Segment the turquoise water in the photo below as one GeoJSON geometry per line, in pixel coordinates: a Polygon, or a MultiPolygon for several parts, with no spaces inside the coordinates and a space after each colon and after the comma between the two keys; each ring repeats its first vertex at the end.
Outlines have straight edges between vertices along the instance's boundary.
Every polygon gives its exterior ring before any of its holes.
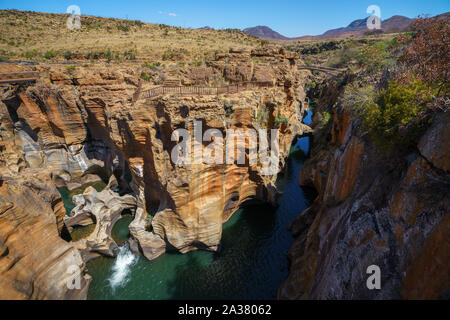
{"type": "Polygon", "coordinates": [[[85,190],[87,188],[90,186],[94,187],[98,192],[102,191],[106,186],[106,183],[105,183],[101,181],[98,182],[86,184],[78,188],[71,190],[69,190],[65,187],[57,188],[62,198],[64,206],[66,210],[66,215],[70,215],[70,213],[73,209],[75,206],[72,201],[73,196],[75,195],[82,194],[85,190]]]}
{"type": "Polygon", "coordinates": [[[127,215],[123,215],[121,219],[115,224],[112,230],[111,235],[115,242],[119,245],[121,245],[128,240],[130,236],[130,232],[128,227],[131,222],[132,222],[134,218],[131,214],[125,214],[127,215]]]}
{"type": "MultiPolygon", "coordinates": [[[[283,191],[279,207],[274,209],[267,205],[248,207],[238,210],[224,226],[221,251],[217,253],[197,251],[186,254],[168,253],[154,261],[148,261],[143,257],[132,254],[128,249],[126,243],[122,245],[118,258],[99,258],[88,263],[88,272],[93,278],[88,295],[88,299],[240,299],[244,300],[263,299],[275,299],[278,289],[288,274],[288,263],[286,255],[294,240],[287,228],[288,224],[302,211],[310,205],[307,194],[298,186],[298,176],[309,147],[309,138],[302,138],[292,147],[285,174],[277,181],[283,191]]],[[[118,229],[126,229],[131,219],[122,221],[118,229]]],[[[310,123],[310,113],[304,123],[310,123]]]]}
{"type": "MultiPolygon", "coordinates": [[[[82,194],[85,190],[87,188],[90,186],[94,187],[98,192],[102,191],[106,187],[106,183],[101,181],[85,184],[78,188],[71,190],[65,187],[57,188],[61,196],[66,212],[66,214],[68,217],[75,206],[72,201],[74,195],[82,194]]],[[[85,238],[93,232],[95,228],[95,224],[87,226],[75,226],[70,234],[70,238],[69,235],[66,240],[75,242],[85,238]]]]}

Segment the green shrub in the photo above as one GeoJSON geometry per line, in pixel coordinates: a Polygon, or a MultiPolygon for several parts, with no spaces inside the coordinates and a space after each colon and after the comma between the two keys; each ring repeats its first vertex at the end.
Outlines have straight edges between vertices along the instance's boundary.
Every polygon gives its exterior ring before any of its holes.
{"type": "Polygon", "coordinates": [[[150,79],[150,75],[148,73],[144,72],[142,72],[141,75],[141,79],[145,81],[149,81],[150,79]]]}
{"type": "Polygon", "coordinates": [[[27,51],[24,53],[24,57],[28,59],[32,59],[38,55],[39,54],[37,50],[35,49],[31,51],[27,51]]]}
{"type": "Polygon", "coordinates": [[[310,111],[313,112],[314,112],[314,111],[318,104],[319,103],[319,99],[315,98],[316,99],[310,99],[309,102],[309,106],[308,106],[310,111]]]}
{"type": "Polygon", "coordinates": [[[388,89],[380,91],[376,99],[376,104],[368,104],[364,116],[364,124],[369,131],[371,137],[379,149],[390,151],[395,148],[404,149],[408,149],[414,146],[425,130],[426,124],[418,119],[418,115],[425,110],[425,105],[433,99],[433,92],[427,85],[419,80],[414,80],[412,83],[404,84],[390,81],[388,89]]]}
{"type": "Polygon", "coordinates": [[[120,22],[117,26],[117,28],[119,31],[128,32],[130,31],[130,28],[127,26],[121,23],[120,22]]]}
{"type": "Polygon", "coordinates": [[[72,57],[72,55],[71,50],[70,52],[69,50],[65,52],[64,55],[63,55],[66,60],[70,60],[72,57]]]}
{"type": "Polygon", "coordinates": [[[359,66],[365,68],[370,71],[375,71],[380,69],[385,66],[388,62],[387,57],[388,59],[389,53],[387,49],[389,45],[385,42],[380,42],[375,44],[363,47],[358,53],[356,57],[359,66]]]}
{"type": "Polygon", "coordinates": [[[322,118],[321,121],[321,127],[323,128],[328,126],[331,122],[331,114],[328,112],[325,112],[321,113],[322,118]]]}
{"type": "Polygon", "coordinates": [[[47,59],[50,59],[55,58],[57,54],[53,51],[47,51],[44,56],[46,60],[47,59]]]}
{"type": "Polygon", "coordinates": [[[130,60],[136,60],[136,56],[137,52],[136,49],[130,49],[126,51],[125,50],[124,55],[125,59],[130,60]]]}
{"type": "Polygon", "coordinates": [[[269,111],[267,107],[265,106],[263,106],[261,110],[255,114],[256,121],[260,124],[261,128],[267,128],[267,125],[269,117],[269,111]]]}
{"type": "Polygon", "coordinates": [[[159,62],[155,62],[151,64],[147,61],[145,61],[142,66],[143,68],[147,68],[153,71],[156,71],[157,69],[157,67],[161,66],[161,63],[159,62]]]}
{"type": "Polygon", "coordinates": [[[134,23],[134,25],[140,28],[145,24],[143,22],[139,20],[135,20],[134,23]]]}
{"type": "Polygon", "coordinates": [[[375,87],[368,85],[361,87],[355,83],[351,83],[345,87],[344,92],[341,99],[342,101],[342,105],[349,111],[360,117],[364,117],[365,114],[367,114],[368,110],[374,108],[376,98],[375,87]]]}

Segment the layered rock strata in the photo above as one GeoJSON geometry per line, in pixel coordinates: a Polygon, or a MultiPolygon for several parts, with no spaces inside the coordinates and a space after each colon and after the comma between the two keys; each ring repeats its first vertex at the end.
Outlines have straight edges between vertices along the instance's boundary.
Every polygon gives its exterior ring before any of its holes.
{"type": "Polygon", "coordinates": [[[63,240],[60,235],[62,231],[62,216],[66,213],[60,202],[61,199],[48,173],[35,170],[26,170],[23,175],[3,176],[0,181],[0,299],[85,299],[90,281],[90,277],[84,273],[85,264],[78,250],[71,244],[63,240]]]}
{"type": "MultiPolygon", "coordinates": [[[[229,54],[219,55],[205,67],[161,70],[151,77],[155,83],[166,77],[178,77],[181,83],[215,86],[217,81],[230,84],[246,81],[272,82],[271,88],[255,88],[237,93],[214,96],[162,96],[132,104],[131,98],[137,87],[141,71],[126,65],[108,66],[96,65],[71,67],[54,65],[39,65],[32,67],[41,72],[41,80],[30,86],[3,86],[0,107],[1,122],[0,127],[0,187],[7,188],[13,176],[22,176],[25,185],[30,172],[38,172],[46,177],[45,184],[55,192],[55,186],[72,189],[91,181],[115,179],[118,184],[99,193],[91,188],[75,198],[76,208],[72,217],[65,218],[61,199],[57,194],[53,194],[51,211],[31,206],[24,220],[38,215],[55,234],[39,229],[31,233],[33,240],[30,249],[42,242],[42,255],[38,258],[28,254],[27,248],[17,246],[14,255],[28,257],[28,288],[39,286],[44,290],[20,289],[15,298],[85,298],[88,278],[83,272],[85,261],[98,254],[113,255],[115,246],[109,232],[124,208],[136,208],[134,221],[130,226],[132,248],[152,260],[168,250],[177,250],[184,253],[196,249],[219,250],[222,230],[222,225],[238,207],[252,201],[267,201],[276,204],[277,192],[274,184],[277,172],[283,169],[292,141],[309,129],[301,123],[305,110],[303,84],[305,75],[295,69],[295,56],[275,48],[248,52],[230,50],[229,54]],[[211,165],[203,163],[190,165],[175,165],[171,158],[171,151],[176,143],[172,138],[173,131],[183,128],[193,133],[193,124],[198,121],[202,123],[202,135],[207,129],[214,128],[225,134],[227,129],[278,129],[280,140],[278,170],[269,176],[262,175],[259,165],[211,165]],[[70,261],[80,266],[79,274],[84,280],[82,288],[78,293],[63,288],[63,270],[70,261]],[[65,221],[68,227],[90,224],[94,219],[97,224],[94,233],[77,243],[67,243],[61,237],[68,239],[65,221]],[[58,266],[53,257],[57,252],[71,252],[74,256],[67,260],[61,258],[61,263],[54,273],[40,271],[58,266]],[[47,287],[54,282],[59,284],[53,289],[47,287]],[[37,279],[34,275],[37,271],[42,278],[37,279]],[[40,269],[34,268],[42,263],[40,269]]],[[[3,246],[0,263],[12,257],[13,247],[7,244],[15,239],[15,232],[0,228],[3,246]]],[[[8,191],[3,212],[9,212],[16,207],[25,207],[14,193],[20,194],[21,190],[8,191]]],[[[7,275],[11,287],[21,276],[6,264],[0,274],[7,275]]],[[[38,192],[48,204],[49,198],[42,192],[38,192]]],[[[151,81],[144,88],[153,86],[151,81]]]]}
{"type": "Polygon", "coordinates": [[[290,266],[289,276],[279,290],[278,297],[284,299],[433,299],[448,297],[450,256],[449,244],[450,200],[448,193],[450,181],[449,111],[432,114],[433,122],[419,142],[415,151],[402,156],[396,156],[397,150],[390,154],[378,151],[369,138],[360,128],[359,123],[346,110],[345,106],[336,101],[340,94],[335,85],[330,84],[323,89],[313,122],[317,130],[313,140],[313,147],[310,158],[303,167],[299,179],[300,185],[313,186],[319,194],[312,207],[303,212],[291,225],[291,232],[297,238],[289,252],[290,266]],[[371,274],[366,272],[371,265],[379,266],[381,273],[381,290],[369,290],[367,280],[371,274]],[[333,115],[330,127],[319,135],[320,120],[318,114],[326,110],[333,115]]]}

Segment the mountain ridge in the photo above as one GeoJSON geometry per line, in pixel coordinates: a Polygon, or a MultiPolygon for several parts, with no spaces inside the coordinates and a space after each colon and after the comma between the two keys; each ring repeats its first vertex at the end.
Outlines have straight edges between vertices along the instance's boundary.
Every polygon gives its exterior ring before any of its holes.
{"type": "Polygon", "coordinates": [[[255,36],[262,39],[269,39],[286,40],[290,40],[290,38],[280,34],[269,27],[267,26],[256,26],[254,27],[248,28],[241,30],[246,34],[255,36]]]}
{"type": "MultiPolygon", "coordinates": [[[[367,27],[367,21],[369,17],[366,18],[354,20],[348,26],[328,30],[320,35],[308,35],[290,38],[283,35],[266,26],[259,26],[243,29],[242,31],[247,34],[252,35],[265,40],[297,40],[320,39],[339,38],[354,35],[363,35],[370,30],[367,27]]],[[[413,24],[416,19],[400,15],[395,15],[385,20],[382,20],[381,29],[383,33],[391,33],[408,31],[408,28],[413,24]]],[[[450,16],[450,12],[447,12],[433,17],[438,19],[447,18],[450,16]]]]}

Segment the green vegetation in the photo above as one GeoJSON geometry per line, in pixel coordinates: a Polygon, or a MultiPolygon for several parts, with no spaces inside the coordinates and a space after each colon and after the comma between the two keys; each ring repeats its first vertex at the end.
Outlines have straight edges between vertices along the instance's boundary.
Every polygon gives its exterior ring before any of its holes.
{"type": "MultiPolygon", "coordinates": [[[[341,40],[339,41],[333,40],[331,41],[327,41],[306,46],[305,47],[298,50],[302,55],[314,55],[322,53],[328,51],[332,51],[340,49],[342,44],[345,41],[341,40]]],[[[289,47],[287,48],[292,50],[293,47],[289,47]]]]}
{"type": "Polygon", "coordinates": [[[366,71],[370,72],[374,72],[386,67],[390,64],[393,65],[394,63],[393,59],[389,59],[390,54],[388,50],[388,42],[380,42],[372,45],[366,46],[359,50],[359,51],[355,57],[359,67],[365,68],[366,71]]]}
{"type": "Polygon", "coordinates": [[[256,115],[255,116],[257,123],[259,123],[262,129],[268,128],[267,127],[269,115],[269,108],[268,110],[267,106],[263,106],[259,112],[257,111],[256,115]]]}
{"type": "Polygon", "coordinates": [[[66,69],[70,75],[73,75],[76,69],[76,66],[72,65],[68,66],[66,66],[66,69]]]}
{"type": "Polygon", "coordinates": [[[367,86],[359,87],[354,83],[348,85],[345,89],[342,100],[344,105],[355,115],[362,119],[364,129],[368,131],[372,140],[380,150],[389,151],[395,148],[400,149],[407,149],[413,146],[421,135],[426,127],[426,123],[418,116],[426,111],[426,104],[432,101],[434,92],[428,85],[419,80],[415,80],[409,83],[401,83],[397,81],[390,81],[388,88],[376,93],[373,86],[367,86]]]}
{"type": "Polygon", "coordinates": [[[413,26],[413,32],[395,36],[379,35],[342,40],[341,48],[329,53],[320,53],[319,49],[324,43],[312,46],[302,51],[314,60],[324,62],[333,67],[348,67],[349,71],[338,79],[328,81],[324,87],[312,82],[307,86],[311,109],[315,109],[317,129],[317,143],[324,145],[330,142],[332,136],[331,127],[333,113],[342,108],[352,115],[353,128],[359,131],[361,137],[367,134],[380,152],[401,155],[414,149],[433,118],[434,113],[445,108],[442,104],[448,96],[449,87],[447,35],[450,31],[450,24],[446,20],[418,19],[413,26]]]}
{"type": "Polygon", "coordinates": [[[288,125],[289,124],[289,120],[287,118],[283,117],[282,116],[278,114],[274,121],[276,125],[284,124],[288,125]]]}
{"type": "Polygon", "coordinates": [[[161,63],[159,62],[155,62],[151,64],[147,61],[145,61],[142,66],[143,68],[147,68],[153,71],[156,71],[159,66],[161,66],[161,63]]]}
{"type": "Polygon", "coordinates": [[[128,32],[130,31],[130,27],[122,23],[118,23],[117,25],[117,29],[120,31],[124,32],[128,32]]]}
{"type": "Polygon", "coordinates": [[[39,54],[39,53],[35,48],[34,50],[28,51],[26,51],[23,55],[25,58],[30,59],[36,58],[39,54]]]}
{"type": "Polygon", "coordinates": [[[145,81],[149,81],[150,79],[150,75],[147,73],[143,71],[141,74],[141,79],[145,81]]]}
{"type": "Polygon", "coordinates": [[[123,54],[126,60],[136,60],[137,50],[135,49],[131,49],[124,51],[124,54],[123,54]]]}
{"type": "Polygon", "coordinates": [[[184,60],[188,54],[189,54],[187,50],[183,48],[180,48],[176,49],[170,49],[165,51],[162,55],[161,59],[164,61],[170,60],[171,61],[177,61],[184,60]]]}
{"type": "Polygon", "coordinates": [[[44,55],[45,59],[49,59],[47,60],[55,58],[57,55],[57,53],[53,51],[49,50],[51,51],[47,51],[44,55]]]}
{"type": "Polygon", "coordinates": [[[338,68],[346,67],[349,65],[354,63],[358,54],[359,50],[358,46],[354,43],[353,42],[349,42],[343,46],[343,48],[336,52],[336,54],[331,57],[328,62],[328,66],[338,68]]]}
{"type": "Polygon", "coordinates": [[[406,149],[415,145],[419,137],[423,134],[426,124],[418,115],[424,112],[426,104],[432,101],[433,93],[427,85],[418,79],[408,84],[404,84],[392,81],[387,89],[381,91],[376,98],[376,103],[368,103],[366,109],[364,120],[364,124],[368,129],[371,137],[379,149],[391,150],[395,148],[406,149]]]}
{"type": "Polygon", "coordinates": [[[321,127],[323,128],[328,127],[328,126],[331,122],[331,114],[328,112],[324,112],[320,114],[321,116],[321,127]]]}
{"type": "Polygon", "coordinates": [[[66,60],[70,60],[72,57],[72,52],[68,50],[64,53],[64,57],[66,60]]]}

